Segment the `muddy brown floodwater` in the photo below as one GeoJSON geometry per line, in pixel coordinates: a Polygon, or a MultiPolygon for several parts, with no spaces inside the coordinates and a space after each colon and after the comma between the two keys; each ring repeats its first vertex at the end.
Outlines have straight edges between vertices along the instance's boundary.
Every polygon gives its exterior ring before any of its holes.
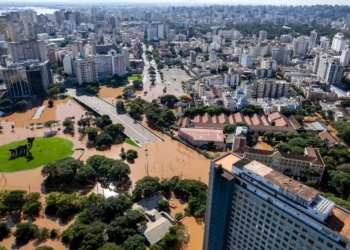
{"type": "MultiPolygon", "coordinates": [[[[157,140],[150,144],[144,145],[140,148],[124,143],[119,145],[113,145],[110,150],[102,151],[98,151],[94,149],[86,149],[81,158],[84,161],[94,154],[103,155],[115,159],[120,159],[119,155],[122,147],[126,150],[133,149],[138,152],[138,157],[133,164],[129,164],[131,171],[130,177],[134,186],[136,181],[146,176],[156,176],[161,179],[166,178],[170,178],[175,175],[181,176],[183,178],[196,179],[208,184],[208,177],[210,161],[202,155],[165,135],[157,131],[152,131],[164,140],[157,140]]],[[[15,113],[10,116],[1,119],[1,123],[4,128],[0,136],[0,146],[14,141],[23,139],[33,136],[41,136],[46,132],[50,130],[46,128],[33,130],[25,128],[32,122],[44,122],[51,119],[63,121],[65,117],[74,116],[76,121],[87,112],[73,100],[56,100],[53,108],[47,108],[39,120],[30,120],[36,109],[29,110],[23,113],[15,113]],[[11,132],[11,124],[15,124],[14,132],[11,132]]],[[[31,170],[4,174],[8,183],[0,182],[1,189],[21,189],[42,192],[42,200],[44,201],[45,195],[45,191],[42,187],[43,178],[41,175],[41,167],[31,170]]],[[[190,235],[190,241],[187,248],[193,250],[201,249],[203,238],[203,224],[198,222],[193,217],[185,217],[182,222],[188,227],[190,235]]],[[[69,225],[61,225],[58,221],[54,221],[48,218],[43,215],[34,222],[42,227],[55,228],[59,228],[61,232],[66,229],[69,225]]],[[[79,135],[76,131],[75,136],[65,135],[60,130],[56,136],[71,140],[74,144],[74,148],[85,148],[86,137],[81,141],[78,140],[79,135]]],[[[57,249],[67,249],[60,241],[52,241],[50,240],[43,244],[49,245],[57,249]]],[[[1,244],[11,250],[14,243],[14,236],[2,241],[1,244]]],[[[183,211],[183,206],[175,199],[169,202],[178,204],[178,208],[171,212],[174,216],[176,212],[183,211]]],[[[20,249],[35,249],[34,244],[31,242],[20,249]]],[[[76,151],[73,155],[74,158],[78,158],[82,152],[76,151]]],[[[75,131],[79,127],[75,124],[75,131]]]]}

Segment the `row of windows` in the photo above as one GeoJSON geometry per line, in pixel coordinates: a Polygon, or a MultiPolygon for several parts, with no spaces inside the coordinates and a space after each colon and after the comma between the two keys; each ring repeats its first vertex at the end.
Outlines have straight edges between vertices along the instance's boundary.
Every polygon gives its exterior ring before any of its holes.
{"type": "Polygon", "coordinates": [[[253,247],[245,248],[246,242],[242,238],[256,244],[259,249],[263,249],[259,245],[265,246],[275,244],[278,250],[281,245],[281,240],[283,240],[282,246],[286,249],[288,244],[296,246],[297,245],[302,247],[302,249],[317,247],[317,249],[321,249],[320,245],[326,246],[332,249],[334,245],[329,242],[325,242],[325,239],[321,237],[316,237],[308,232],[302,225],[284,216],[277,211],[273,211],[269,207],[250,196],[246,193],[241,192],[234,194],[229,231],[230,238],[235,246],[239,246],[243,249],[253,249],[253,247]]]}

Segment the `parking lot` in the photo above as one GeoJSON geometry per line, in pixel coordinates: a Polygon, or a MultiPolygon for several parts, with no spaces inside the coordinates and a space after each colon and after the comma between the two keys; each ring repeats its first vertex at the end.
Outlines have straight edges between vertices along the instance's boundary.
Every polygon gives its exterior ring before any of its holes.
{"type": "Polygon", "coordinates": [[[187,82],[190,78],[185,71],[180,68],[175,67],[177,66],[172,66],[171,68],[165,67],[162,71],[164,76],[164,80],[163,85],[167,88],[167,92],[168,94],[172,94],[176,96],[180,96],[186,94],[186,90],[183,90],[181,82],[183,81],[187,82]],[[174,75],[176,79],[175,81],[174,79],[174,75]]]}

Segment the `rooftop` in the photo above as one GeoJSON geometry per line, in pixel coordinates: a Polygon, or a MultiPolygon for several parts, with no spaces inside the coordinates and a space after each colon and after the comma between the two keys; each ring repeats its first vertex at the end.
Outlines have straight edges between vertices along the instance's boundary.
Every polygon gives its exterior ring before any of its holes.
{"type": "Polygon", "coordinates": [[[224,135],[222,131],[222,130],[207,129],[191,128],[180,128],[179,132],[180,131],[190,136],[195,140],[200,141],[206,141],[223,142],[224,140],[224,135]]]}
{"type": "Polygon", "coordinates": [[[350,239],[350,212],[338,206],[334,206],[332,217],[331,215],[326,222],[326,226],[330,229],[338,233],[344,237],[348,239],[350,239]]]}
{"type": "Polygon", "coordinates": [[[220,165],[226,170],[230,172],[232,171],[232,164],[233,164],[241,160],[242,159],[238,156],[232,153],[227,153],[215,159],[214,161],[216,165],[220,165]]]}

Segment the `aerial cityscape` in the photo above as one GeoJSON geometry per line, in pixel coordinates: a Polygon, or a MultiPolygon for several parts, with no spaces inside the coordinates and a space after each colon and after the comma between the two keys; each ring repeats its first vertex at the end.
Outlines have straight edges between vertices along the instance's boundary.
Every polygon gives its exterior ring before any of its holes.
{"type": "Polygon", "coordinates": [[[250,250],[274,249],[343,250],[350,249],[350,5],[327,5],[323,2],[289,2],[281,4],[273,1],[262,4],[256,1],[231,3],[224,0],[218,2],[202,1],[165,3],[160,1],[101,1],[16,1],[1,3],[0,10],[0,250],[18,249],[31,250],[250,250]]]}

